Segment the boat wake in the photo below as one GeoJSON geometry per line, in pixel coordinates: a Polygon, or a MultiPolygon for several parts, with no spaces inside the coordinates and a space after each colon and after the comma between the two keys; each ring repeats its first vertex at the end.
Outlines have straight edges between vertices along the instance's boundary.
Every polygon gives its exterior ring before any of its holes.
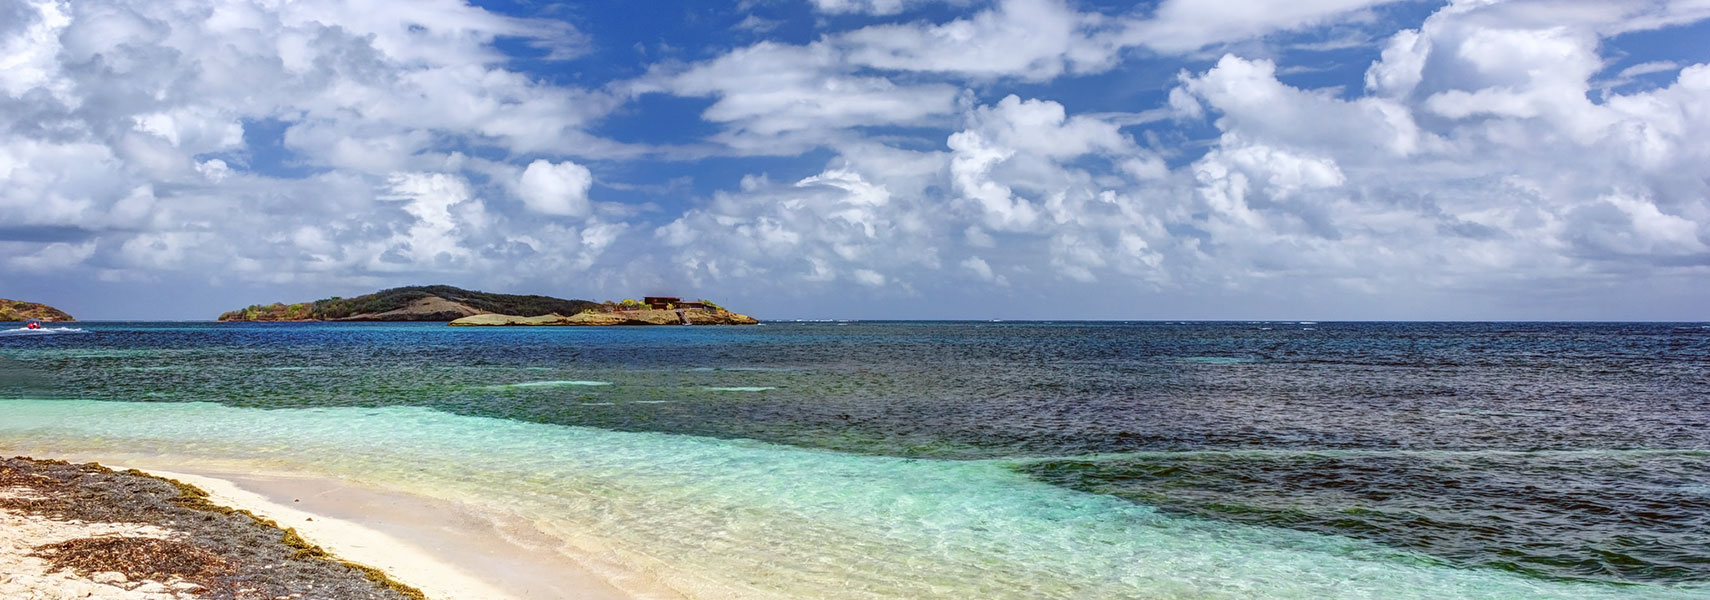
{"type": "Polygon", "coordinates": [[[25,327],[19,327],[10,329],[0,330],[0,336],[29,336],[80,333],[87,333],[86,330],[79,328],[48,328],[32,329],[25,327]]]}

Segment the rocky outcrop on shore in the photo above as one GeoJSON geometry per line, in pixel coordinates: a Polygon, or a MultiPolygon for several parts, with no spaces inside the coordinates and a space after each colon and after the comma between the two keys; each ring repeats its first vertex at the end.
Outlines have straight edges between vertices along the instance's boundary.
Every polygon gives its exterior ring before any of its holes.
{"type": "Polygon", "coordinates": [[[616,326],[661,325],[692,325],[753,325],[759,322],[752,317],[720,309],[706,308],[693,308],[677,310],[630,310],[606,312],[598,311],[583,312],[570,316],[554,314],[531,317],[492,314],[476,315],[451,321],[451,326],[616,326]]]}
{"type": "Polygon", "coordinates": [[[97,465],[13,458],[0,460],[0,598],[90,598],[116,600],[266,599],[343,600],[424,600],[421,592],[390,580],[377,570],[341,561],[272,522],[210,503],[200,489],[133,471],[119,472],[97,465]]]}
{"type": "Polygon", "coordinates": [[[43,304],[16,300],[0,299],[0,321],[22,321],[34,318],[44,321],[65,322],[76,321],[72,316],[56,308],[43,304]]]}

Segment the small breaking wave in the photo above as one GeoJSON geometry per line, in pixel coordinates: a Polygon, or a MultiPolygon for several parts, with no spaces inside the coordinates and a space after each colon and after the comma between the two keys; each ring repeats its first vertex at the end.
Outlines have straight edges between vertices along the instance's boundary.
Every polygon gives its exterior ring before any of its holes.
{"type": "Polygon", "coordinates": [[[795,367],[692,367],[684,370],[691,372],[783,372],[796,371],[801,369],[795,367]]]}
{"type": "Polygon", "coordinates": [[[1192,357],[1185,357],[1179,360],[1186,362],[1199,364],[1218,365],[1243,364],[1257,362],[1253,359],[1249,358],[1231,357],[1209,356],[1196,356],[1192,357]]]}
{"type": "Polygon", "coordinates": [[[488,386],[492,389],[531,388],[551,387],[584,386],[592,387],[613,385],[612,382],[602,381],[580,380],[550,380],[546,381],[538,381],[488,386]]]}

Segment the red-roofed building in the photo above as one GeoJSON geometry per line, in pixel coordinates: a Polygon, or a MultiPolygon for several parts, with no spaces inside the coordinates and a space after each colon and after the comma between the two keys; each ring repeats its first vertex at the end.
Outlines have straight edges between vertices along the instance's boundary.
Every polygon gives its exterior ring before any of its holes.
{"type": "Polygon", "coordinates": [[[647,305],[650,309],[659,310],[664,310],[668,308],[683,309],[701,309],[706,308],[705,304],[701,302],[693,301],[686,302],[677,297],[644,297],[643,303],[647,305]]]}

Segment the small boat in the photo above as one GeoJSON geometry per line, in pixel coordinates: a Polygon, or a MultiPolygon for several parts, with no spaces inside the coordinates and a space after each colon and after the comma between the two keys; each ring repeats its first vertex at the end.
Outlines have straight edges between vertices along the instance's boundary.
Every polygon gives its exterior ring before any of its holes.
{"type": "Polygon", "coordinates": [[[10,329],[0,329],[0,336],[32,336],[58,334],[72,334],[87,333],[82,328],[62,327],[49,328],[44,325],[47,324],[40,319],[31,318],[24,321],[24,326],[10,329]]]}

